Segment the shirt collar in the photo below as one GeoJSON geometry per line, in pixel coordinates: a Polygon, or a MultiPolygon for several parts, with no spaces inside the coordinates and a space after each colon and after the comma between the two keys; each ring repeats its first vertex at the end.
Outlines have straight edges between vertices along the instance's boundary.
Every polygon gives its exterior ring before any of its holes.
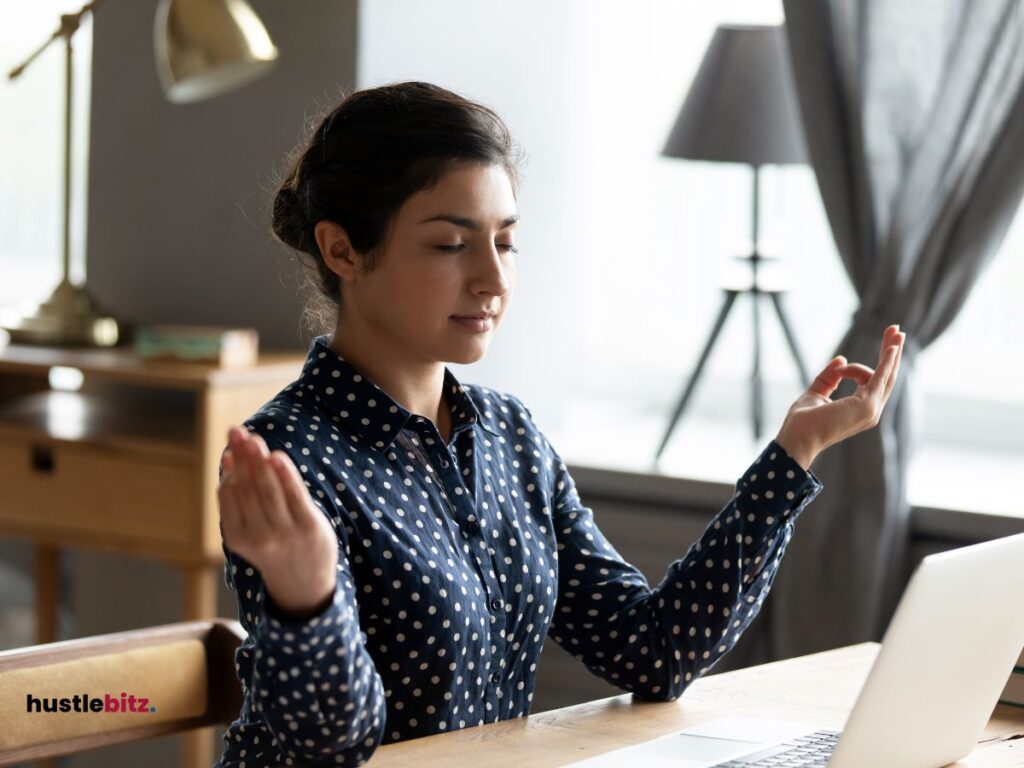
{"type": "MultiPolygon", "coordinates": [[[[299,380],[298,395],[304,398],[308,395],[333,415],[337,415],[368,444],[381,452],[387,450],[399,432],[416,416],[398,403],[382,389],[363,375],[350,363],[329,346],[330,338],[327,334],[313,338],[299,380]]],[[[465,424],[477,424],[496,436],[500,436],[490,411],[480,409],[469,394],[468,387],[461,384],[446,365],[444,376],[444,388],[448,393],[452,416],[452,433],[465,424]]]]}

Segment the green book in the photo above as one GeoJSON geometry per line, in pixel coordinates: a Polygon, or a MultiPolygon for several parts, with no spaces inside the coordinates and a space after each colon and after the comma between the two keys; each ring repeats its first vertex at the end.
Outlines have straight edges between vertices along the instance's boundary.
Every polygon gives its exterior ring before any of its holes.
{"type": "Polygon", "coordinates": [[[228,367],[242,367],[254,364],[257,360],[259,343],[257,330],[249,328],[230,328],[214,326],[179,325],[149,325],[140,327],[135,331],[134,350],[139,357],[149,360],[167,360],[202,363],[228,367]]]}

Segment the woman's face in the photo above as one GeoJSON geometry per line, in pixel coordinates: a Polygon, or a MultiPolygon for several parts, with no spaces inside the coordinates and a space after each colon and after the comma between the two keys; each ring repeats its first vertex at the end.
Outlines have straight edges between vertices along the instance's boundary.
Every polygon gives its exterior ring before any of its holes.
{"type": "Polygon", "coordinates": [[[342,326],[353,313],[359,313],[358,328],[401,355],[429,362],[472,363],[482,358],[506,310],[515,285],[515,236],[516,202],[509,177],[500,165],[469,164],[456,166],[434,188],[413,194],[403,205],[395,218],[387,246],[370,273],[358,272],[354,280],[343,283],[342,326]],[[457,317],[490,315],[490,319],[460,322],[457,317]]]}

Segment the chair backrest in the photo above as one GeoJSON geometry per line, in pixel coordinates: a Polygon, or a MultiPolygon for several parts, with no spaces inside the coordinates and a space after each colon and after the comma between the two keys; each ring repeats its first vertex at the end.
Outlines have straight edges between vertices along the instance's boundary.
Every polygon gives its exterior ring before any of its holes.
{"type": "Polygon", "coordinates": [[[238,715],[243,699],[234,666],[235,651],[246,635],[238,621],[222,619],[178,623],[0,652],[0,766],[166,735],[217,724],[230,724],[238,715]]]}

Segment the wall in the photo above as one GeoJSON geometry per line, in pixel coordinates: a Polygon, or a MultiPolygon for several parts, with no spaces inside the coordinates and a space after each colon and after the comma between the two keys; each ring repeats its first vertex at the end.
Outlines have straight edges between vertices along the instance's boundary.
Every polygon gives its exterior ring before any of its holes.
{"type": "Polygon", "coordinates": [[[109,311],[135,322],[245,324],[258,328],[264,346],[306,349],[297,332],[300,300],[282,284],[295,272],[284,263],[284,248],[270,238],[268,214],[274,173],[286,153],[297,143],[306,114],[354,82],[357,9],[355,0],[302,0],[298,3],[252,2],[280,51],[278,66],[267,77],[215,99],[188,105],[170,104],[163,96],[156,74],[152,46],[155,2],[113,3],[101,8],[95,21],[88,230],[88,283],[95,296],[109,311]]]}

